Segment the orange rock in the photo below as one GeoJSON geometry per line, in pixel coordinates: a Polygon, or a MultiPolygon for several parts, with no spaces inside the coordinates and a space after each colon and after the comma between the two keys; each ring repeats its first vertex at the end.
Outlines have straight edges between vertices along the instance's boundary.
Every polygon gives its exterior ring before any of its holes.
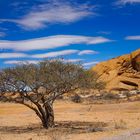
{"type": "Polygon", "coordinates": [[[99,75],[101,80],[107,83],[106,89],[108,90],[119,89],[125,89],[129,90],[136,89],[140,89],[140,49],[139,49],[129,54],[125,55],[115,58],[112,59],[104,62],[102,62],[93,67],[92,70],[96,71],[99,75]]]}

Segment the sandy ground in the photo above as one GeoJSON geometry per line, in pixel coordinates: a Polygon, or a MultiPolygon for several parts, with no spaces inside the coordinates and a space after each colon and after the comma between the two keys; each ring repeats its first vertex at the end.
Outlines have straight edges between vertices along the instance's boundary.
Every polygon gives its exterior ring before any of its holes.
{"type": "Polygon", "coordinates": [[[128,137],[126,139],[131,138],[128,136],[132,135],[131,140],[136,137],[140,139],[140,129],[139,131],[140,125],[140,102],[134,102],[115,104],[101,104],[97,105],[93,104],[88,105],[84,104],[78,104],[66,101],[57,101],[54,106],[55,114],[55,121],[59,124],[60,122],[64,126],[48,130],[44,130],[40,125],[40,121],[34,113],[29,109],[21,105],[9,103],[0,103],[0,140],[52,140],[109,140],[125,140],[120,138],[125,137],[122,135],[126,134],[128,137]],[[92,127],[95,126],[95,129],[92,127]]]}

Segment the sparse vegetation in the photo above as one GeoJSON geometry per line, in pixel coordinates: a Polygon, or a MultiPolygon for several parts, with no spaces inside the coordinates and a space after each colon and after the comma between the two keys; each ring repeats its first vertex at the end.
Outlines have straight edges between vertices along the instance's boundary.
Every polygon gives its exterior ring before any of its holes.
{"type": "Polygon", "coordinates": [[[75,95],[71,97],[71,100],[76,103],[81,103],[82,102],[82,98],[77,94],[75,94],[75,95]]]}
{"type": "Polygon", "coordinates": [[[66,140],[66,134],[62,133],[64,132],[58,131],[52,131],[54,132],[50,132],[49,135],[49,140],[66,140]]]}
{"type": "Polygon", "coordinates": [[[119,98],[116,94],[110,93],[106,93],[103,95],[103,99],[108,100],[119,99],[119,98]]]}
{"type": "Polygon", "coordinates": [[[53,104],[55,100],[61,96],[66,93],[73,92],[77,89],[86,89],[90,88],[97,89],[103,88],[103,83],[98,81],[98,76],[96,73],[89,70],[85,70],[81,65],[76,64],[68,63],[58,60],[47,60],[42,62],[41,61],[38,65],[28,64],[22,64],[11,68],[7,68],[0,71],[0,99],[4,99],[4,101],[13,102],[17,103],[22,104],[33,110],[41,120],[42,124],[45,128],[53,127],[54,125],[54,117],[53,104]]]}
{"type": "Polygon", "coordinates": [[[127,123],[123,120],[122,119],[117,122],[115,120],[114,125],[115,129],[126,129],[127,127],[127,123]]]}
{"type": "Polygon", "coordinates": [[[59,100],[54,104],[54,108],[56,112],[56,117],[55,119],[56,123],[55,128],[45,129],[40,125],[39,120],[35,117],[34,112],[25,107],[21,105],[17,105],[12,103],[0,103],[0,117],[2,121],[0,123],[0,134],[1,140],[21,140],[23,139],[28,140],[30,137],[34,140],[50,140],[48,136],[54,135],[59,136],[55,138],[59,138],[60,133],[63,140],[83,139],[83,140],[92,138],[97,139],[104,138],[105,134],[108,137],[113,134],[124,133],[124,131],[131,131],[132,129],[139,128],[140,119],[139,118],[140,107],[140,102],[115,103],[111,104],[92,104],[92,109],[90,104],[76,104],[71,102],[59,100]]]}

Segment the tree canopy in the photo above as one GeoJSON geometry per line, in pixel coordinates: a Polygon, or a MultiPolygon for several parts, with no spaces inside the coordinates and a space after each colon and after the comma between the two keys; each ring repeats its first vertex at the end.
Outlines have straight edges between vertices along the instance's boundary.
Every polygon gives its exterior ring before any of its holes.
{"type": "Polygon", "coordinates": [[[81,89],[86,89],[91,88],[98,89],[103,88],[103,83],[98,81],[98,75],[94,72],[89,71],[91,70],[86,70],[80,65],[71,63],[67,63],[59,60],[45,60],[36,65],[34,64],[24,64],[18,65],[14,67],[4,69],[0,71],[0,99],[6,101],[14,102],[22,104],[26,106],[35,111],[38,116],[41,120],[44,127],[47,128],[51,127],[55,124],[54,123],[53,102],[60,96],[66,93],[68,93],[80,88],[81,89]]]}

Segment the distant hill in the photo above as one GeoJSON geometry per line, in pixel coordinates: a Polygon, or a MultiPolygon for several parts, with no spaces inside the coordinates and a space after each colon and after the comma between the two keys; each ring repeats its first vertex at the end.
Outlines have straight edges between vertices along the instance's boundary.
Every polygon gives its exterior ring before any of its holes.
{"type": "Polygon", "coordinates": [[[106,88],[106,89],[111,90],[125,90],[140,89],[140,49],[139,49],[129,54],[125,55],[115,58],[112,59],[104,62],[102,62],[93,67],[92,70],[96,71],[100,76],[100,80],[101,80],[107,83],[106,88]]]}

